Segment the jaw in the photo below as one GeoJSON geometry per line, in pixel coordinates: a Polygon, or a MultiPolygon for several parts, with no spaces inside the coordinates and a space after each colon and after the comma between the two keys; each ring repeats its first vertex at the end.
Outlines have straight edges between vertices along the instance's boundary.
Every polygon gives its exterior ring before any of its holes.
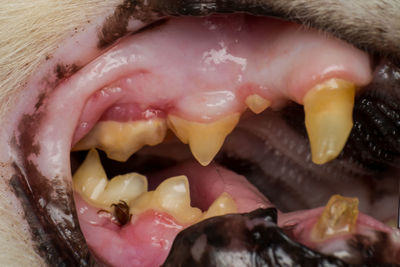
{"type": "MultiPolygon", "coordinates": [[[[30,200],[36,201],[42,198],[48,203],[52,204],[43,209],[49,211],[60,210],[64,216],[71,216],[75,213],[74,206],[71,201],[71,189],[69,156],[69,152],[72,138],[75,128],[70,126],[75,125],[79,118],[79,111],[70,110],[72,115],[75,119],[70,125],[60,125],[56,127],[59,134],[59,142],[55,142],[53,148],[44,148],[41,144],[40,140],[46,140],[50,137],[56,139],[54,128],[46,126],[54,126],[55,119],[48,115],[49,109],[56,110],[47,99],[52,93],[52,87],[60,82],[66,81],[63,79],[69,76],[81,66],[73,60],[67,61],[60,67],[55,68],[59,71],[47,72],[51,74],[45,78],[48,79],[45,86],[45,90],[38,92],[39,91],[28,90],[21,98],[23,103],[30,100],[34,100],[30,108],[24,109],[17,108],[12,117],[8,117],[7,124],[10,130],[6,132],[2,144],[6,146],[4,151],[9,151],[8,146],[18,146],[17,151],[11,148],[12,160],[7,159],[8,153],[3,154],[4,158],[4,162],[15,162],[19,167],[20,175],[18,179],[21,183],[21,187],[26,189],[27,184],[23,185],[26,177],[30,181],[37,180],[36,184],[29,181],[29,187],[31,191],[43,193],[42,182],[45,181],[49,183],[49,192],[54,192],[50,187],[58,189],[58,193],[65,195],[67,197],[61,198],[56,198],[50,193],[42,194],[38,194],[35,199],[30,200]],[[48,127],[38,135],[37,128],[48,127]],[[9,136],[20,136],[15,139],[10,141],[9,136]],[[70,211],[60,207],[65,206],[70,207],[70,211]],[[53,205],[55,200],[60,201],[58,205],[53,205]],[[22,133],[26,135],[21,137],[22,133]]],[[[63,53],[68,53],[68,49],[64,49],[58,57],[57,53],[46,65],[43,69],[54,69],[55,63],[59,58],[63,58],[63,53]]],[[[88,62],[96,56],[101,51],[97,51],[84,57],[80,53],[76,57],[82,60],[80,63],[88,62]]],[[[66,228],[75,230],[79,233],[79,228],[76,220],[70,220],[66,228]]],[[[37,88],[38,84],[42,84],[43,79],[34,80],[27,87],[37,88]]],[[[50,216],[46,220],[52,221],[52,223],[57,223],[60,218],[55,218],[50,216]]],[[[62,235],[54,239],[63,239],[62,235]]],[[[66,229],[59,228],[60,232],[66,229]]],[[[72,93],[70,98],[73,99],[72,93]]],[[[79,235],[76,240],[80,239],[79,235]]],[[[12,168],[10,163],[9,168],[12,168]]]]}

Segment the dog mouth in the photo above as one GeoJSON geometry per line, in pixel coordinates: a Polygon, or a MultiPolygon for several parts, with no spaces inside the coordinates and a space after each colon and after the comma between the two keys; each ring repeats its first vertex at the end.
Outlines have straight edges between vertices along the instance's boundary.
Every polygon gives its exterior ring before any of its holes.
{"type": "Polygon", "coordinates": [[[33,210],[42,216],[29,222],[34,229],[50,227],[51,231],[43,230],[40,243],[51,256],[50,263],[71,262],[86,265],[86,243],[100,263],[113,266],[151,266],[208,265],[213,262],[228,266],[234,252],[240,252],[243,260],[251,255],[274,266],[278,251],[285,251],[286,258],[316,264],[326,261],[336,265],[374,263],[398,264],[398,233],[389,226],[396,217],[393,199],[397,202],[398,108],[396,104],[399,73],[397,67],[383,60],[371,68],[370,57],[346,43],[292,23],[270,18],[236,14],[194,18],[169,18],[121,39],[74,73],[56,68],[60,80],[55,91],[40,94],[35,105],[22,111],[13,142],[18,155],[15,165],[20,174],[13,180],[14,188],[21,188],[33,210]],[[214,229],[218,241],[205,229],[214,229]],[[254,241],[249,236],[263,236],[254,241]]]}

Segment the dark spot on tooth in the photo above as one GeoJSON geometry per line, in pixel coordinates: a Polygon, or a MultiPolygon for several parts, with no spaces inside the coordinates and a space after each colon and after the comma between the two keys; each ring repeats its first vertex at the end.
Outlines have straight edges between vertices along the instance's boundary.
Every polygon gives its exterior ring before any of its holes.
{"type": "Polygon", "coordinates": [[[69,64],[62,65],[64,64],[57,64],[54,71],[58,80],[58,81],[69,77],[76,73],[80,68],[80,67],[75,64],[67,65],[69,64]]]}

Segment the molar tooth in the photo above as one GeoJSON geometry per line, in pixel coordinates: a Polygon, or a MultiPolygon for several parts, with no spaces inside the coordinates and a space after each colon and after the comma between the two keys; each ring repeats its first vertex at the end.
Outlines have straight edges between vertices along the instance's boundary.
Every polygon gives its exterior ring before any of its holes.
{"type": "Polygon", "coordinates": [[[328,202],[325,208],[320,217],[314,226],[311,232],[311,237],[316,241],[323,241],[332,237],[337,236],[343,234],[348,234],[354,232],[356,228],[356,223],[358,216],[358,204],[359,202],[357,198],[353,198],[345,197],[338,195],[333,195],[328,202]]]}
{"type": "Polygon", "coordinates": [[[150,145],[153,146],[161,143],[164,139],[167,131],[167,127],[165,119],[153,119],[149,120],[144,120],[129,122],[103,121],[96,124],[89,134],[77,143],[73,149],[74,150],[84,150],[96,147],[106,152],[107,156],[111,159],[124,162],[134,153],[146,145],[150,145]]]}
{"type": "Polygon", "coordinates": [[[262,112],[266,109],[271,105],[271,102],[257,94],[253,94],[246,97],[248,98],[245,99],[245,103],[248,107],[250,110],[256,114],[258,114],[262,112]]]}
{"type": "Polygon", "coordinates": [[[237,213],[237,207],[235,202],[231,196],[227,193],[223,192],[211,205],[207,211],[204,214],[202,220],[212,217],[224,215],[230,213],[237,213]]]}
{"type": "Polygon", "coordinates": [[[309,91],[304,98],[305,122],[310,142],[313,162],[317,164],[323,164],[337,157],[342,150],[352,129],[353,124],[352,115],[354,103],[355,91],[355,87],[353,83],[338,79],[332,79],[318,85],[309,91]]]}
{"type": "Polygon", "coordinates": [[[201,165],[205,166],[209,164],[221,148],[226,137],[235,127],[239,121],[240,115],[239,113],[235,113],[211,123],[207,123],[191,122],[173,115],[168,115],[168,123],[170,128],[181,141],[186,144],[189,144],[192,154],[201,165]]]}
{"type": "Polygon", "coordinates": [[[113,203],[117,203],[122,200],[128,203],[147,191],[148,185],[147,178],[141,174],[135,173],[126,173],[128,174],[120,175],[116,176],[109,181],[105,188],[103,192],[97,201],[100,205],[100,203],[105,207],[110,207],[113,203]]]}
{"type": "Polygon", "coordinates": [[[96,201],[100,196],[103,192],[108,182],[106,174],[102,166],[98,153],[95,149],[91,149],[86,157],[84,161],[78,169],[73,176],[73,186],[75,191],[79,192],[84,199],[92,203],[96,201]]]}

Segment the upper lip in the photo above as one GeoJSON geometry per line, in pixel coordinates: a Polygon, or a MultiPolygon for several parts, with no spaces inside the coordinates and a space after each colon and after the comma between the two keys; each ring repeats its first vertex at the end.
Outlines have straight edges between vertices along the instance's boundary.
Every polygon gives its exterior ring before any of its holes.
{"type": "MultiPolygon", "coordinates": [[[[45,227],[50,226],[55,229],[55,236],[48,235],[42,243],[48,245],[46,249],[50,254],[50,263],[65,263],[85,265],[90,265],[92,260],[89,256],[87,248],[85,248],[83,240],[78,227],[76,219],[71,219],[71,212],[74,213],[74,210],[67,211],[65,214],[63,205],[54,206],[54,199],[51,194],[56,186],[59,189],[60,184],[49,185],[48,191],[41,188],[43,180],[47,180],[29,159],[30,155],[35,154],[35,146],[36,142],[33,135],[28,134],[24,136],[19,136],[14,144],[19,152],[18,159],[15,165],[18,174],[13,181],[13,186],[21,195],[27,197],[31,203],[37,203],[30,207],[43,217],[36,217],[35,219],[38,223],[35,227],[41,228],[43,234],[46,233],[45,227]],[[58,210],[66,216],[60,220],[55,220],[48,214],[55,211],[53,210],[58,210]],[[40,206],[39,199],[46,199],[49,206],[40,206]],[[37,184],[31,183],[33,177],[37,178],[37,184]],[[67,230],[73,229],[72,234],[66,234],[67,230]],[[38,193],[34,197],[33,192],[38,193]],[[68,221],[64,219],[68,217],[68,221]]],[[[219,6],[214,3],[210,3],[202,8],[195,4],[182,8],[182,6],[175,6],[170,3],[160,6],[168,11],[163,11],[157,10],[162,16],[167,15],[170,11],[173,15],[178,14],[189,14],[193,11],[195,15],[204,15],[210,12],[229,12],[234,11],[227,6],[219,6]]],[[[66,183],[64,191],[65,195],[62,199],[63,203],[67,206],[74,207],[70,203],[72,198],[68,190],[68,186],[66,183]]],[[[38,108],[31,117],[27,118],[40,125],[43,113],[38,108]]],[[[20,128],[26,131],[31,129],[20,124],[20,128]]],[[[281,15],[276,11],[271,11],[266,14],[281,15]]],[[[232,7],[244,11],[249,11],[242,7],[236,7],[232,7]]],[[[288,18],[292,20],[299,20],[294,16],[288,18]]],[[[25,211],[31,214],[28,207],[25,211]]],[[[60,76],[59,78],[65,78],[60,76]]]]}

